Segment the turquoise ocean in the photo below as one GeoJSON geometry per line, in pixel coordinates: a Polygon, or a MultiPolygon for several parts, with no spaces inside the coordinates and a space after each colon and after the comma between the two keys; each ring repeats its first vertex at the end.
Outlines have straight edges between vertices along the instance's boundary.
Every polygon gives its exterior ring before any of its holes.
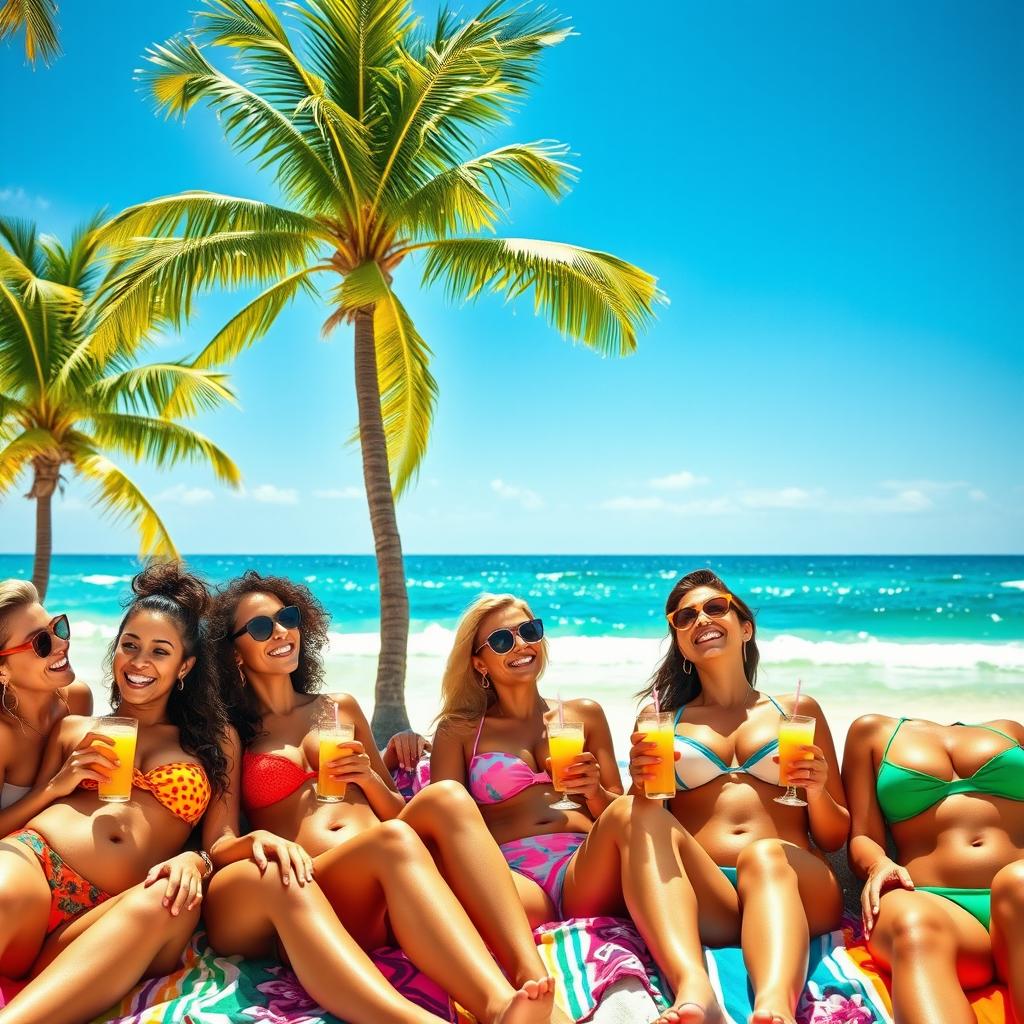
{"type": "MultiPolygon", "coordinates": [[[[729,556],[448,555],[406,557],[412,621],[407,699],[413,725],[426,731],[436,709],[439,682],[456,622],[466,605],[483,592],[510,592],[524,597],[544,622],[552,642],[551,661],[543,686],[550,696],[591,696],[606,706],[620,751],[634,707],[632,695],[650,675],[666,646],[664,601],[676,578],[697,567],[710,567],[756,610],[763,669],[759,687],[773,693],[792,692],[797,680],[825,706],[838,742],[857,713],[879,712],[948,720],[1024,716],[1024,556],[729,556]]],[[[216,584],[250,568],[307,582],[333,616],[329,676],[332,689],[354,692],[370,713],[377,642],[377,586],[374,560],[371,556],[207,555],[188,558],[191,566],[216,584]]],[[[95,687],[98,709],[104,707],[102,661],[139,562],[129,556],[55,555],[46,607],[70,615],[73,631],[72,661],[80,677],[95,687]]],[[[30,575],[30,557],[0,554],[0,577],[30,575]]]]}

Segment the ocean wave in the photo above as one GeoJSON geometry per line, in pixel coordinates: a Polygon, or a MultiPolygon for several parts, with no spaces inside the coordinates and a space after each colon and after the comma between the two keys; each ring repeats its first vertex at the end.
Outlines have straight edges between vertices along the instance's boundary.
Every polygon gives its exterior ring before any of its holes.
{"type": "Polygon", "coordinates": [[[129,582],[134,578],[130,575],[120,575],[92,574],[81,577],[81,582],[97,586],[112,586],[124,582],[129,582]]]}
{"type": "Polygon", "coordinates": [[[1003,581],[1000,585],[1005,588],[1024,590],[1024,580],[1011,580],[1007,581],[1003,581]]]}
{"type": "MultiPolygon", "coordinates": [[[[760,640],[761,661],[763,665],[868,666],[902,670],[920,670],[932,672],[979,670],[1024,672],[1024,645],[1017,643],[986,644],[980,643],[901,643],[868,637],[849,642],[807,639],[787,634],[760,640]]],[[[551,666],[638,667],[648,675],[666,651],[667,638],[647,638],[608,636],[595,637],[549,637],[551,666]]],[[[435,624],[410,635],[408,650],[410,658],[446,659],[454,641],[454,631],[435,624]]],[[[375,657],[379,649],[379,633],[330,633],[330,652],[333,657],[356,656],[375,657]]]]}

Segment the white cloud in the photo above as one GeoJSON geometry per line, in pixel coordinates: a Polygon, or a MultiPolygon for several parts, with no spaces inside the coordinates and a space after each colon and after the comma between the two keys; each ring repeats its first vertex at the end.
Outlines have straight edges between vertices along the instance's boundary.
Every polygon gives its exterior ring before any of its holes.
{"type": "Polygon", "coordinates": [[[617,511],[651,511],[666,508],[666,503],[662,498],[655,496],[641,497],[621,496],[603,501],[599,506],[603,509],[617,511]]]}
{"type": "Polygon", "coordinates": [[[681,490],[708,483],[708,479],[685,470],[662,477],[652,479],[648,482],[652,488],[663,490],[681,490]]]}
{"type": "Polygon", "coordinates": [[[333,500],[352,500],[365,498],[365,489],[361,486],[348,486],[341,488],[333,488],[313,491],[313,496],[320,499],[333,500]]]}
{"type": "Polygon", "coordinates": [[[36,195],[31,195],[22,187],[8,187],[0,189],[0,203],[10,204],[18,207],[33,206],[44,211],[50,207],[50,202],[44,197],[36,195]]]}
{"type": "Polygon", "coordinates": [[[717,498],[697,499],[670,507],[678,514],[692,516],[716,516],[737,513],[738,508],[733,499],[727,496],[721,496],[717,498]]]}
{"type": "Polygon", "coordinates": [[[843,506],[844,511],[863,511],[881,513],[911,513],[925,511],[933,507],[934,503],[931,497],[918,487],[905,487],[897,490],[892,484],[885,485],[894,492],[888,497],[873,496],[850,502],[843,506]]]}
{"type": "Polygon", "coordinates": [[[977,488],[971,488],[968,493],[968,498],[973,501],[978,502],[985,502],[988,498],[986,492],[977,488]]]}
{"type": "Polygon", "coordinates": [[[811,492],[799,487],[791,486],[777,489],[750,490],[743,493],[740,497],[741,503],[748,508],[761,509],[785,509],[804,508],[810,505],[815,496],[811,492]]]}
{"type": "Polygon", "coordinates": [[[543,499],[534,491],[514,485],[509,484],[499,478],[491,481],[491,488],[501,499],[516,501],[525,509],[532,510],[541,508],[544,504],[543,499]]]}
{"type": "Polygon", "coordinates": [[[298,505],[298,492],[291,488],[280,488],[272,484],[262,484],[246,491],[246,496],[258,502],[271,504],[290,505],[298,505]]]}
{"type": "Polygon", "coordinates": [[[156,503],[173,503],[191,506],[202,504],[212,500],[214,496],[213,492],[207,489],[198,487],[189,487],[183,484],[178,484],[166,489],[156,497],[156,503]]]}

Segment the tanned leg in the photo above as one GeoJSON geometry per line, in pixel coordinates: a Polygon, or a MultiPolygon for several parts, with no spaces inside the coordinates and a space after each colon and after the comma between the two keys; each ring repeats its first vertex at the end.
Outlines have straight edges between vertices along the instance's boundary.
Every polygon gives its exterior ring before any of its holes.
{"type": "Polygon", "coordinates": [[[627,796],[618,798],[598,819],[583,846],[577,851],[566,874],[562,908],[567,916],[619,915],[628,911],[675,995],[674,1007],[658,1020],[694,1024],[711,1024],[721,1019],[707,972],[700,940],[697,897],[684,869],[679,847],[683,830],[675,818],[656,803],[627,796]]]}
{"type": "Polygon", "coordinates": [[[1024,858],[1006,866],[997,873],[992,884],[991,924],[990,929],[993,953],[999,976],[1008,983],[1010,1000],[1017,1024],[1024,1024],[1024,858]]]}
{"type": "Polygon", "coordinates": [[[886,892],[881,897],[877,921],[869,939],[869,948],[876,959],[891,970],[894,1017],[901,1024],[975,1024],[976,1018],[964,993],[964,987],[976,987],[992,979],[992,963],[988,933],[978,921],[959,906],[934,894],[897,889],[886,892]]]}
{"type": "Polygon", "coordinates": [[[0,846],[0,974],[9,977],[20,977],[28,973],[37,957],[45,939],[50,906],[50,890],[38,860],[24,845],[16,842],[2,842],[0,846]]]}
{"type": "Polygon", "coordinates": [[[72,1024],[91,1019],[119,1001],[147,974],[162,974],[176,967],[199,919],[199,908],[172,916],[162,902],[165,888],[157,884],[146,889],[140,884],[73,919],[47,939],[35,969],[35,977],[0,1013],[2,1024],[72,1024]]]}
{"type": "Polygon", "coordinates": [[[483,1024],[545,1024],[551,1019],[554,979],[528,981],[516,990],[504,977],[466,913],[438,871],[425,846],[408,825],[395,819],[373,827],[314,859],[317,882],[344,924],[365,949],[377,940],[378,924],[384,911],[397,942],[413,963],[470,1011],[483,1024]]]}
{"type": "Polygon", "coordinates": [[[795,1024],[795,1009],[806,980],[810,934],[828,931],[840,921],[842,906],[841,892],[827,865],[807,851],[776,839],[761,839],[744,848],[737,860],[737,883],[742,911],[741,942],[754,993],[754,1012],[750,1018],[751,1024],[795,1024]]]}
{"type": "Polygon", "coordinates": [[[439,1024],[441,1019],[407,1000],[395,990],[343,926],[317,883],[283,885],[277,862],[271,862],[263,875],[251,860],[228,865],[212,878],[203,909],[210,944],[219,954],[258,958],[277,957],[279,942],[305,991],[324,1009],[354,1024],[439,1024]]]}
{"type": "Polygon", "coordinates": [[[546,972],[534,942],[531,928],[508,866],[486,825],[476,804],[462,785],[452,781],[441,781],[432,784],[414,797],[400,816],[422,839],[434,857],[441,873],[486,943],[516,985],[546,978],[546,972]]]}

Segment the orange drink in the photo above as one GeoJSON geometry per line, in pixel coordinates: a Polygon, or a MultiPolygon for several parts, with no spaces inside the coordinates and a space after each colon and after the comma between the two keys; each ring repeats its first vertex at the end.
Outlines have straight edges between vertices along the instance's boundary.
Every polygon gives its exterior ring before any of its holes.
{"type": "MultiPolygon", "coordinates": [[[[564,793],[567,785],[563,777],[567,768],[574,762],[583,751],[585,741],[583,724],[576,722],[565,722],[561,724],[553,724],[548,726],[548,741],[553,787],[560,793],[564,793]]],[[[570,800],[566,795],[551,807],[562,809],[577,809],[581,806],[570,800]]]]}
{"type": "MultiPolygon", "coordinates": [[[[815,727],[815,718],[808,716],[788,715],[781,720],[779,728],[779,744],[778,751],[779,761],[780,783],[785,784],[789,768],[793,763],[802,760],[813,759],[813,754],[801,752],[800,747],[813,744],[815,727]]],[[[776,797],[774,801],[792,806],[806,806],[806,802],[799,797],[795,786],[788,785],[784,796],[776,797]]]]}
{"type": "MultiPolygon", "coordinates": [[[[121,763],[116,768],[111,764],[112,773],[108,781],[100,782],[98,786],[99,800],[106,802],[127,802],[131,796],[137,738],[138,720],[133,718],[115,717],[100,718],[96,723],[96,731],[109,737],[113,741],[112,750],[121,763]]],[[[101,743],[94,743],[98,746],[107,746],[101,743]]]]}
{"type": "Polygon", "coordinates": [[[328,775],[328,765],[330,761],[351,753],[351,749],[343,744],[354,740],[354,726],[350,723],[331,724],[319,727],[319,747],[317,797],[320,802],[341,802],[346,794],[347,783],[333,780],[328,775]]]}
{"type": "Polygon", "coordinates": [[[674,726],[672,713],[647,711],[638,718],[637,731],[645,733],[645,742],[657,744],[657,748],[649,753],[660,758],[662,763],[651,767],[655,770],[655,775],[644,780],[645,796],[650,799],[665,800],[674,797],[676,789],[674,765],[674,726]]]}

